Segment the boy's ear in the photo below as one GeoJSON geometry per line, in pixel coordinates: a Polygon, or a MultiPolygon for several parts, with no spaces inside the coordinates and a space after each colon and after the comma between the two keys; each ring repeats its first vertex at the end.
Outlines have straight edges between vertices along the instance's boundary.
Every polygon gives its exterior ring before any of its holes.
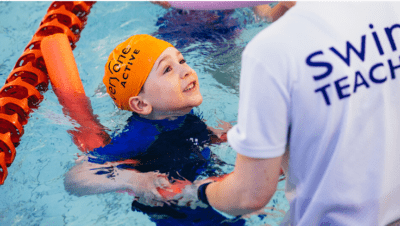
{"type": "Polygon", "coordinates": [[[149,103],[141,97],[139,96],[129,97],[129,105],[132,111],[137,113],[138,114],[143,115],[147,115],[151,113],[152,111],[152,107],[150,103],[149,103]]]}

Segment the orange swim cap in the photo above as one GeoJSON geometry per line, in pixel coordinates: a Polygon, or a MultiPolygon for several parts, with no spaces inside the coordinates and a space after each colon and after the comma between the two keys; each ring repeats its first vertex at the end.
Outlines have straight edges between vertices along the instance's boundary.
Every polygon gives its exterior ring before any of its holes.
{"type": "Polygon", "coordinates": [[[111,53],[105,66],[105,74],[103,80],[109,94],[119,108],[123,110],[131,110],[129,106],[129,98],[138,95],[148,76],[155,62],[164,50],[169,47],[174,47],[170,43],[145,34],[132,36],[124,42],[118,45],[111,53]]]}

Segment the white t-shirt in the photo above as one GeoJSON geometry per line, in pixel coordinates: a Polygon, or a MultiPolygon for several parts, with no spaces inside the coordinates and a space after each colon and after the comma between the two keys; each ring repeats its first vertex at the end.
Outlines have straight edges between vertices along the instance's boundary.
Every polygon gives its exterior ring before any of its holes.
{"type": "Polygon", "coordinates": [[[256,158],[270,158],[281,156],[284,152],[290,124],[290,157],[287,184],[287,196],[290,202],[290,209],[283,224],[304,225],[384,225],[400,218],[400,29],[400,4],[393,2],[388,3],[370,2],[299,2],[276,22],[258,34],[248,45],[243,53],[242,62],[238,123],[228,134],[228,141],[237,152],[243,155],[256,158]]]}

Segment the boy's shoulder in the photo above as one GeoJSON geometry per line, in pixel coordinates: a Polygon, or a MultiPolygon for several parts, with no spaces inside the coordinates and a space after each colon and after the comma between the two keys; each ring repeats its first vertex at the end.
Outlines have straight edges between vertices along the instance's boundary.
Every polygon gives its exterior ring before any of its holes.
{"type": "Polygon", "coordinates": [[[123,159],[133,158],[146,152],[149,150],[150,146],[157,146],[159,150],[160,148],[163,149],[167,146],[171,146],[184,144],[187,139],[196,138],[204,143],[208,142],[209,137],[208,136],[207,127],[198,115],[191,113],[179,117],[175,120],[150,120],[141,117],[135,113],[132,114],[127,121],[126,125],[121,133],[115,133],[110,143],[106,146],[95,149],[92,154],[103,159],[117,161],[123,159]],[[161,143],[164,145],[158,146],[156,145],[161,143]]]}
{"type": "Polygon", "coordinates": [[[156,120],[152,120],[141,117],[138,114],[134,113],[128,118],[127,123],[123,131],[140,130],[147,130],[151,128],[157,128],[158,132],[169,131],[177,129],[185,125],[195,122],[199,123],[203,122],[203,117],[201,113],[197,113],[192,110],[187,114],[182,116],[178,116],[176,119],[172,120],[168,119],[156,120]]]}

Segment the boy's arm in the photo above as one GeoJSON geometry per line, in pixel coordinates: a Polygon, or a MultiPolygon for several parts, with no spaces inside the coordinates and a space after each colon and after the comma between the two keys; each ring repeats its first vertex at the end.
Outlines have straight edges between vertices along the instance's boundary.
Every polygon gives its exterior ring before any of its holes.
{"type": "Polygon", "coordinates": [[[78,163],[68,172],[66,173],[64,183],[66,191],[67,191],[71,194],[79,196],[105,193],[123,190],[127,190],[132,192],[144,202],[150,205],[162,205],[163,202],[168,201],[161,196],[157,190],[158,187],[164,189],[170,186],[169,182],[166,175],[155,172],[142,173],[135,170],[128,170],[118,169],[116,164],[107,163],[105,164],[97,164],[88,162],[86,157],[86,159],[78,163]]]}
{"type": "Polygon", "coordinates": [[[227,133],[232,127],[232,125],[230,123],[220,120],[217,128],[212,128],[214,127],[207,126],[207,129],[212,132],[212,135],[210,136],[211,142],[212,144],[216,144],[220,143],[227,142],[227,133]]]}

